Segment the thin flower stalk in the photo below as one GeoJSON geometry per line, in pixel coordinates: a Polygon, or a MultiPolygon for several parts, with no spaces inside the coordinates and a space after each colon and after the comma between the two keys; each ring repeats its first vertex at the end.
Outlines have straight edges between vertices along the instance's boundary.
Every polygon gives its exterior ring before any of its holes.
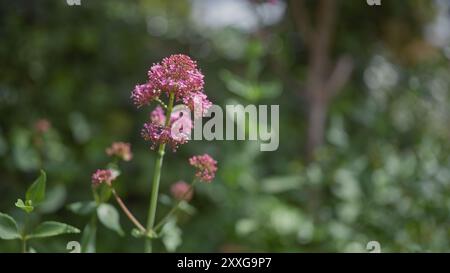
{"type": "MultiPolygon", "coordinates": [[[[153,231],[153,227],[155,222],[156,211],[158,198],[158,194],[162,167],[166,144],[164,143],[159,144],[157,159],[155,165],[154,178],[153,176],[152,188],[149,211],[148,212],[147,231],[153,231]]],[[[174,92],[170,92],[169,103],[166,116],[170,117],[172,111],[175,98],[174,92]]],[[[149,253],[152,252],[152,245],[151,238],[147,238],[145,244],[145,251],[149,253]]],[[[169,124],[171,119],[166,117],[165,124],[166,128],[169,124]]]]}
{"type": "Polygon", "coordinates": [[[117,202],[125,214],[130,220],[142,233],[146,233],[146,229],[145,228],[134,216],[130,211],[122,200],[118,195],[115,189],[113,188],[111,188],[113,196],[114,196],[117,202]]]}

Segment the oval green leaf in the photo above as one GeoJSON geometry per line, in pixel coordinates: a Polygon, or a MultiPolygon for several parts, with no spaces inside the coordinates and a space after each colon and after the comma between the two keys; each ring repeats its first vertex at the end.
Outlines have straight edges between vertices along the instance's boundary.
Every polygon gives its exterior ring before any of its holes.
{"type": "Polygon", "coordinates": [[[94,212],[96,207],[96,202],[92,201],[86,201],[84,202],[79,202],[73,203],[68,205],[67,208],[74,213],[81,215],[86,215],[90,214],[94,212]]]}
{"type": "Polygon", "coordinates": [[[30,200],[32,205],[35,205],[43,201],[45,197],[46,181],[46,174],[42,169],[40,175],[37,179],[36,179],[34,183],[29,187],[26,193],[26,201],[30,200]]]}
{"type": "Polygon", "coordinates": [[[39,238],[43,238],[56,236],[64,234],[80,233],[80,230],[74,227],[67,224],[53,221],[49,221],[41,223],[36,229],[35,229],[33,233],[27,236],[27,239],[39,238]]]}
{"type": "Polygon", "coordinates": [[[6,214],[0,213],[0,238],[5,240],[9,240],[20,239],[21,237],[18,231],[18,229],[16,221],[10,216],[6,214]]]}
{"type": "Polygon", "coordinates": [[[100,221],[104,226],[116,232],[121,236],[125,235],[120,225],[120,223],[119,218],[120,220],[119,214],[115,207],[109,204],[103,203],[98,206],[97,210],[97,214],[100,221]]]}
{"type": "Polygon", "coordinates": [[[82,253],[95,253],[96,251],[96,227],[95,223],[91,222],[87,224],[83,231],[81,240],[82,250],[81,248],[82,253]]]}

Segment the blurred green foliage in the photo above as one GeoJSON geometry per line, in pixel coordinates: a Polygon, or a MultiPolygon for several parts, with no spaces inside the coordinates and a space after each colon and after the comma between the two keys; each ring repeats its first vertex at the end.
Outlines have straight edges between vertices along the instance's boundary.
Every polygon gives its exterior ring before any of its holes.
{"type": "MultiPolygon", "coordinates": [[[[134,159],[124,164],[118,184],[118,191],[139,219],[145,220],[155,155],[138,134],[149,111],[137,111],[128,97],[135,84],[145,81],[147,68],[162,58],[175,53],[189,54],[197,60],[205,76],[207,94],[215,104],[280,104],[280,148],[274,152],[259,152],[259,143],[252,141],[192,141],[175,153],[167,152],[162,176],[161,193],[168,194],[171,183],[193,176],[186,159],[193,154],[210,153],[219,160],[218,178],[211,184],[198,187],[191,207],[178,215],[179,221],[169,221],[163,242],[155,244],[156,251],[233,251],[328,252],[365,251],[368,241],[380,241],[382,251],[449,251],[450,169],[450,110],[448,46],[431,46],[423,34],[436,15],[432,1],[383,1],[382,7],[369,7],[362,1],[341,1],[338,29],[332,54],[348,51],[356,61],[353,77],[331,104],[326,128],[326,144],[320,148],[313,163],[305,161],[306,121],[307,106],[299,87],[305,78],[308,56],[284,1],[273,1],[285,9],[277,22],[249,30],[232,25],[213,28],[198,22],[203,15],[193,12],[209,1],[101,1],[81,0],[81,6],[68,6],[65,1],[2,0],[0,7],[0,211],[20,218],[22,212],[13,205],[41,168],[46,170],[48,192],[35,223],[50,217],[82,229],[90,219],[73,213],[65,206],[74,202],[91,200],[90,174],[108,162],[104,149],[114,141],[126,141],[132,144],[134,159]]],[[[98,227],[98,252],[142,252],[142,241],[130,236],[121,237],[106,228],[98,227]]],[[[66,242],[81,239],[79,235],[68,235],[46,241],[30,243],[37,252],[66,252],[66,242]]],[[[21,250],[14,242],[0,241],[0,252],[15,252],[21,250]]],[[[244,1],[252,13],[266,1],[244,1]]],[[[121,217],[122,226],[129,235],[132,226],[121,217]]],[[[170,208],[162,196],[159,213],[170,208]]]]}

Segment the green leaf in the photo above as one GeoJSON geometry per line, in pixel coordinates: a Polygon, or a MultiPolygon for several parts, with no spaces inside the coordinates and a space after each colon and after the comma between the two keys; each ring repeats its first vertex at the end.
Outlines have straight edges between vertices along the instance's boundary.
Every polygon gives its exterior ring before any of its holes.
{"type": "Polygon", "coordinates": [[[121,236],[125,235],[120,225],[119,216],[119,214],[115,207],[109,204],[103,203],[98,206],[97,210],[97,214],[100,221],[104,226],[116,232],[121,236]]]}
{"type": "Polygon", "coordinates": [[[84,228],[81,240],[82,250],[81,248],[82,253],[95,253],[96,251],[96,227],[95,223],[91,222],[84,228]]]}
{"type": "Polygon", "coordinates": [[[65,186],[63,185],[57,185],[49,189],[47,189],[46,194],[45,200],[40,204],[39,205],[39,212],[47,214],[56,212],[58,210],[64,206],[67,196],[67,191],[65,186]]]}
{"type": "Polygon", "coordinates": [[[179,204],[179,208],[180,210],[185,212],[190,215],[194,215],[196,211],[195,207],[194,207],[187,202],[185,201],[181,201],[179,204]]]}
{"type": "Polygon", "coordinates": [[[46,179],[46,174],[42,169],[40,175],[36,180],[28,189],[26,193],[26,200],[30,200],[32,205],[35,205],[43,201],[45,197],[46,179]]]}
{"type": "Polygon", "coordinates": [[[96,206],[96,202],[92,201],[86,201],[84,202],[79,202],[73,203],[68,205],[67,208],[74,213],[81,215],[86,215],[90,214],[95,211],[96,206]]]}
{"type": "Polygon", "coordinates": [[[18,229],[16,221],[10,216],[6,214],[0,213],[0,238],[6,240],[20,239],[21,237],[19,232],[18,229]]]}
{"type": "Polygon", "coordinates": [[[182,236],[181,238],[182,233],[181,229],[177,226],[175,217],[171,217],[164,225],[161,232],[162,236],[162,241],[168,252],[174,252],[181,245],[182,241],[182,236]]]}
{"type": "Polygon", "coordinates": [[[27,236],[27,239],[38,238],[43,238],[56,236],[64,234],[80,233],[80,230],[74,227],[67,224],[53,221],[49,221],[41,223],[36,229],[35,229],[33,233],[27,236]]]}
{"type": "Polygon", "coordinates": [[[15,206],[23,210],[28,213],[31,213],[34,209],[34,208],[29,201],[29,200],[24,203],[22,199],[18,199],[16,203],[15,202],[15,206]]]}

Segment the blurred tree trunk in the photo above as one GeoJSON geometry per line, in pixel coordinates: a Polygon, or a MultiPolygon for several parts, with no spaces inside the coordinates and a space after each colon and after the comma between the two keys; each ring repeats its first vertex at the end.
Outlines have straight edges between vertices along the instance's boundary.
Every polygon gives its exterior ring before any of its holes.
{"type": "Polygon", "coordinates": [[[326,101],[315,98],[311,98],[308,111],[308,118],[307,141],[307,156],[308,160],[312,159],[316,148],[321,146],[323,143],[325,128],[327,111],[328,107],[326,101]]]}
{"type": "Polygon", "coordinates": [[[308,161],[313,160],[315,152],[324,142],[328,108],[331,100],[341,89],[345,84],[350,76],[353,66],[351,59],[344,55],[338,58],[338,61],[333,64],[330,55],[331,47],[334,36],[338,9],[338,0],[320,0],[316,5],[315,25],[309,20],[309,13],[305,4],[305,0],[291,0],[291,6],[296,26],[302,36],[308,50],[308,65],[306,85],[306,96],[308,103],[308,125],[306,149],[308,161]]]}

